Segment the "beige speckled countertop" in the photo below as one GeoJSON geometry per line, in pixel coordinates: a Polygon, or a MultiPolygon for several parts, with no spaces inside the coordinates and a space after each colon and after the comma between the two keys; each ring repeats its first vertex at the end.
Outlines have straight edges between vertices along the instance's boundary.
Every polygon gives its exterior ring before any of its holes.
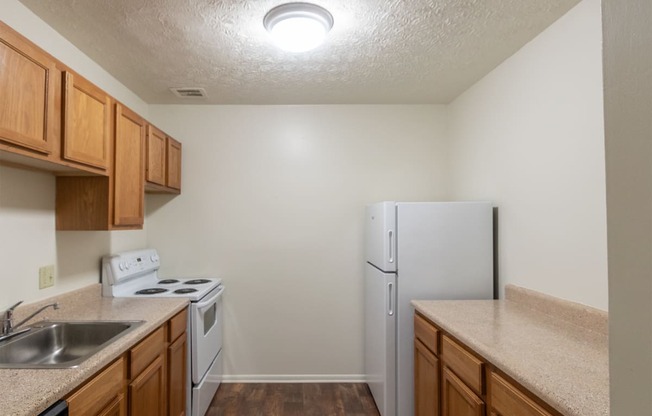
{"type": "MultiPolygon", "coordinates": [[[[94,374],[134,345],[149,333],[187,306],[187,299],[171,298],[136,299],[132,298],[104,298],[100,296],[100,284],[54,297],[60,304],[60,309],[55,311],[51,309],[34,319],[35,322],[43,319],[60,320],[145,320],[143,324],[92,356],[74,369],[0,369],[0,413],[4,415],[21,416],[36,415],[66,395],[94,374]]],[[[23,316],[48,301],[44,301],[20,307],[15,311],[18,322],[23,316]]]]}
{"type": "Polygon", "coordinates": [[[605,312],[552,298],[547,300],[545,295],[511,286],[508,290],[507,300],[493,301],[412,301],[415,309],[528,389],[564,415],[573,416],[609,416],[609,386],[607,316],[605,312]]]}

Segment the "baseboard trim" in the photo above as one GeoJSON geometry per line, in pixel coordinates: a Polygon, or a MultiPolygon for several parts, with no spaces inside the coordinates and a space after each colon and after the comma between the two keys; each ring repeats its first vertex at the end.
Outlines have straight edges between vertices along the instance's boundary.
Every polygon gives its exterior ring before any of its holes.
{"type": "Polygon", "coordinates": [[[226,383],[363,383],[367,381],[365,375],[353,374],[355,375],[315,375],[309,374],[307,375],[302,374],[298,375],[222,375],[222,381],[226,383]]]}

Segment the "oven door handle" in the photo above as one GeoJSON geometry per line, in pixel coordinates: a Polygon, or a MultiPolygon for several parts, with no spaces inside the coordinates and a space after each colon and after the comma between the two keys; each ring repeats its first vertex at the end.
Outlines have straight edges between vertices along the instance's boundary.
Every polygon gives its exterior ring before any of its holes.
{"type": "Polygon", "coordinates": [[[225,289],[224,286],[221,286],[215,295],[212,296],[208,299],[204,301],[196,303],[196,308],[201,311],[202,310],[217,302],[217,301],[222,295],[225,289]]]}

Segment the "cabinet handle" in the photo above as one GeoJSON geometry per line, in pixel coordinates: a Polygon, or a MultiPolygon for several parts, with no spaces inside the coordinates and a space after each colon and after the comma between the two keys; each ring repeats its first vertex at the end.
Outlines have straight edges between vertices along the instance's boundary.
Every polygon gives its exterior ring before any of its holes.
{"type": "Polygon", "coordinates": [[[391,282],[389,283],[388,284],[388,305],[389,303],[388,311],[388,315],[393,317],[394,313],[393,292],[393,283],[391,282]]]}

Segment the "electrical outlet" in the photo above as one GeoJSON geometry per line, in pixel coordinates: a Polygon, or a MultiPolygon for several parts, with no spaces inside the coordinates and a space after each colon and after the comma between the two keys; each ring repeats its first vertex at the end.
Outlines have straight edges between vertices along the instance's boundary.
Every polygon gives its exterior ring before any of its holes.
{"type": "Polygon", "coordinates": [[[39,289],[42,289],[50,287],[54,285],[55,265],[47,265],[49,266],[39,267],[39,289]]]}

